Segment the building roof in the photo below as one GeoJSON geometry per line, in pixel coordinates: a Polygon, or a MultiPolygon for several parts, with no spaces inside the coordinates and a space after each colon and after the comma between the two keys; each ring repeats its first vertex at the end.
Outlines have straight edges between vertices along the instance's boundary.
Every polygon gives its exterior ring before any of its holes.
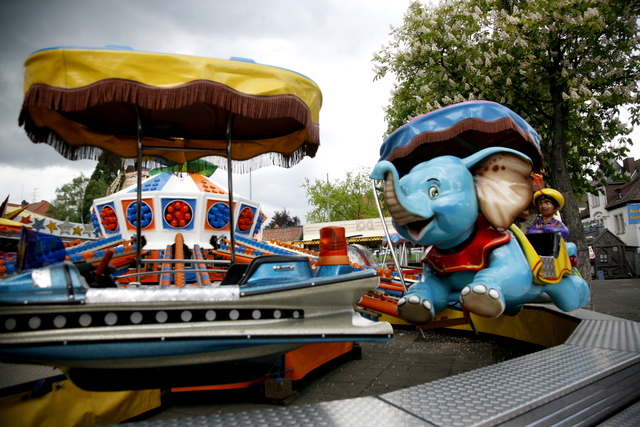
{"type": "Polygon", "coordinates": [[[600,242],[603,245],[625,245],[625,243],[617,236],[609,230],[605,228],[599,228],[594,231],[586,233],[586,239],[588,245],[595,245],[600,242]]]}
{"type": "Polygon", "coordinates": [[[605,207],[606,210],[612,210],[631,203],[640,203],[640,176],[636,176],[633,180],[615,187],[610,186],[616,194],[616,197],[610,200],[605,207]]]}
{"type": "Polygon", "coordinates": [[[274,240],[280,242],[289,242],[298,241],[302,239],[303,231],[303,226],[290,226],[292,227],[287,227],[267,228],[263,229],[262,236],[262,240],[267,241],[274,240]]]}
{"type": "MultiPolygon", "coordinates": [[[[26,205],[26,210],[44,216],[49,208],[51,206],[49,202],[43,200],[43,201],[26,205]]],[[[25,205],[20,205],[13,203],[7,203],[7,213],[10,213],[19,209],[25,205]]]]}
{"type": "Polygon", "coordinates": [[[44,201],[29,204],[26,209],[37,214],[44,215],[46,214],[50,206],[51,206],[49,202],[42,200],[44,201]]]}
{"type": "MultiPolygon", "coordinates": [[[[615,161],[613,163],[614,167],[617,172],[630,178],[629,181],[622,182],[611,179],[607,179],[606,185],[598,184],[599,190],[594,192],[593,194],[604,191],[606,202],[605,209],[609,211],[634,203],[640,203],[640,159],[636,160],[632,157],[628,157],[623,160],[621,165],[615,161]]],[[[589,211],[588,209],[583,212],[582,218],[584,219],[589,211]]]]}

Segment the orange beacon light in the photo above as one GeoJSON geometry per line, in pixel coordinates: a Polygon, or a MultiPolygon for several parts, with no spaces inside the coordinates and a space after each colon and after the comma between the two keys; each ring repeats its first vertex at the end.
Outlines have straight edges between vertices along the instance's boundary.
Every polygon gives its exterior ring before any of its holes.
{"type": "Polygon", "coordinates": [[[323,227],[320,231],[319,257],[318,264],[319,266],[330,265],[350,265],[350,263],[347,251],[347,244],[345,236],[345,229],[342,227],[323,227]]]}

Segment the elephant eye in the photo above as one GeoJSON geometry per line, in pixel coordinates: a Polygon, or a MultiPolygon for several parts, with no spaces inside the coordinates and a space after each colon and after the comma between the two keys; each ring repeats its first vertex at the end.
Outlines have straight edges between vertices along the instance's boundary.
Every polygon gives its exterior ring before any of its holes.
{"type": "Polygon", "coordinates": [[[435,198],[439,196],[439,190],[437,186],[431,186],[428,190],[428,194],[431,199],[435,198]]]}

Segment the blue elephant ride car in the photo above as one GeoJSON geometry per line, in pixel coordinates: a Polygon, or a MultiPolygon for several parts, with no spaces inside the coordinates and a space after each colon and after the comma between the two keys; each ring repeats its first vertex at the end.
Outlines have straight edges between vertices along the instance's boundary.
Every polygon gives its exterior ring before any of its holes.
{"type": "Polygon", "coordinates": [[[384,197],[395,228],[399,234],[417,244],[426,246],[422,278],[418,283],[413,284],[398,302],[397,311],[401,319],[416,325],[427,325],[451,303],[458,302],[471,313],[485,317],[517,314],[524,304],[546,293],[557,307],[565,311],[572,311],[586,305],[590,296],[589,286],[572,267],[569,255],[576,255],[576,246],[550,234],[551,242],[531,242],[514,223],[515,218],[530,206],[533,193],[532,172],[544,173],[539,134],[521,117],[501,104],[485,101],[475,101],[452,105],[418,117],[393,132],[382,144],[380,160],[371,173],[371,179],[384,181],[384,197]]]}

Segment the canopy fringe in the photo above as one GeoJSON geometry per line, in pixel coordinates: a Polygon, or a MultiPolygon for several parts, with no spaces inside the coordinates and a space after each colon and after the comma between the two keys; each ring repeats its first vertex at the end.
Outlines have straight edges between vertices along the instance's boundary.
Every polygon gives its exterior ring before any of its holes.
{"type": "MultiPolygon", "coordinates": [[[[33,84],[25,95],[19,118],[19,125],[23,126],[29,138],[36,143],[46,143],[52,146],[62,155],[70,160],[87,159],[97,159],[102,150],[96,147],[76,147],[69,145],[51,128],[37,126],[31,117],[29,107],[48,108],[61,113],[81,111],[105,103],[126,103],[150,110],[163,110],[178,109],[200,103],[220,107],[234,114],[255,119],[274,119],[288,117],[293,119],[305,126],[309,142],[304,144],[292,154],[266,153],[249,160],[259,164],[289,167],[300,161],[305,155],[314,156],[319,143],[319,125],[315,123],[308,107],[300,98],[290,94],[265,96],[243,94],[223,84],[206,80],[197,80],[174,87],[166,88],[153,87],[138,82],[120,79],[107,79],[85,87],[74,89],[61,89],[42,84],[33,84]]],[[[240,169],[244,169],[245,162],[237,162],[240,169]]]]}
{"type": "MultiPolygon", "coordinates": [[[[276,166],[286,168],[290,168],[301,162],[305,156],[313,157],[317,149],[317,145],[313,145],[313,155],[309,155],[307,147],[303,146],[297,150],[290,154],[286,155],[279,153],[272,152],[259,155],[248,160],[242,161],[232,160],[231,165],[233,173],[244,174],[263,167],[272,166],[276,166]]],[[[225,157],[217,156],[215,157],[205,157],[205,159],[222,169],[227,170],[227,163],[225,157]]]]}
{"type": "Polygon", "coordinates": [[[45,143],[53,148],[66,159],[74,161],[79,160],[98,160],[103,151],[101,148],[93,146],[84,146],[76,147],[68,144],[55,132],[48,128],[39,127],[28,117],[20,124],[24,126],[27,136],[35,143],[45,143]]]}
{"type": "MultiPolygon", "coordinates": [[[[26,117],[23,123],[26,133],[31,140],[37,143],[45,143],[51,146],[64,157],[70,160],[80,160],[85,159],[98,160],[104,149],[93,146],[83,146],[77,147],[69,145],[56,133],[48,128],[42,128],[35,125],[30,117],[26,117]]],[[[261,154],[251,159],[243,161],[232,160],[233,172],[242,174],[250,172],[258,168],[269,166],[277,166],[285,168],[290,168],[302,161],[305,156],[314,157],[319,145],[306,143],[290,154],[285,154],[273,152],[261,154]]],[[[206,160],[222,169],[227,170],[226,156],[205,156],[200,159],[206,160]]],[[[169,164],[175,164],[165,159],[158,159],[150,162],[156,167],[165,167],[169,164]]]]}
{"type": "Polygon", "coordinates": [[[290,94],[274,95],[253,95],[245,94],[220,83],[207,80],[198,80],[167,88],[160,88],[133,81],[120,79],[105,79],[85,87],[74,89],[62,89],[43,84],[33,84],[25,95],[22,107],[21,118],[28,106],[48,107],[60,112],[78,112],[105,103],[128,103],[152,110],[164,110],[177,109],[199,103],[203,103],[222,107],[235,114],[258,119],[292,117],[307,126],[314,125],[309,108],[300,98],[290,94]]]}
{"type": "Polygon", "coordinates": [[[435,131],[426,131],[419,134],[412,139],[410,143],[400,147],[395,148],[386,160],[391,161],[405,157],[409,155],[418,147],[424,144],[439,142],[451,139],[467,131],[473,130],[488,133],[496,133],[508,130],[514,130],[537,149],[538,153],[542,158],[542,153],[528,133],[524,131],[509,117],[504,117],[494,121],[490,121],[474,118],[465,119],[446,129],[435,131]]]}

